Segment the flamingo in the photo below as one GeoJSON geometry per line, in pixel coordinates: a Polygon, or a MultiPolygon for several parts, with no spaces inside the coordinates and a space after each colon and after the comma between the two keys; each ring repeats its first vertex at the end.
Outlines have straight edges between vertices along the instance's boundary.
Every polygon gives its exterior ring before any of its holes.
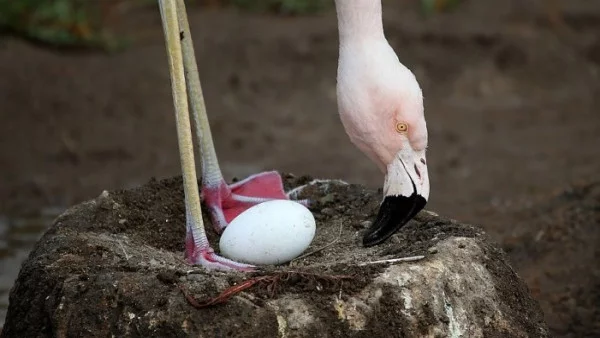
{"type": "Polygon", "coordinates": [[[369,157],[385,175],[383,194],[384,198],[375,220],[363,237],[363,245],[370,246],[382,243],[417,214],[426,205],[429,195],[429,181],[426,159],[426,151],[428,139],[424,110],[422,91],[413,73],[401,63],[385,37],[383,28],[381,0],[335,0],[339,37],[339,55],[337,75],[337,96],[340,118],[347,134],[354,145],[369,157]]]}
{"type": "MultiPolygon", "coordinates": [[[[413,74],[401,64],[383,34],[380,0],[336,0],[340,41],[337,90],[339,111],[343,125],[352,142],[385,172],[384,197],[375,221],[363,237],[363,245],[370,246],[383,242],[405,224],[425,206],[430,191],[425,159],[427,138],[421,90],[413,74]]],[[[218,256],[208,242],[200,207],[200,193],[197,183],[189,109],[190,108],[198,138],[202,169],[202,195],[216,231],[220,232],[239,214],[253,205],[275,199],[291,199],[284,191],[281,176],[275,171],[259,173],[232,184],[227,184],[220,170],[207,117],[184,0],[159,0],[162,24],[165,37],[176,119],[179,151],[183,177],[186,217],[186,257],[190,263],[201,265],[209,269],[251,271],[257,267],[218,256]]],[[[298,203],[309,204],[307,200],[297,200],[298,203]]]]}

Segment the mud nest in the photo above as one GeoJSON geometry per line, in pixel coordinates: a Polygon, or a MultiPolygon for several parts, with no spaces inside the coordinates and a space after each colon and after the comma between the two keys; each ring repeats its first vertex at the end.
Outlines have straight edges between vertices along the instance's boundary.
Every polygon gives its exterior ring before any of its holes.
{"type": "MultiPolygon", "coordinates": [[[[417,336],[461,332],[472,335],[501,336],[515,332],[528,337],[545,336],[546,330],[538,304],[532,299],[527,288],[507,263],[503,253],[491,244],[481,229],[424,211],[382,245],[368,248],[361,247],[361,235],[375,217],[382,193],[336,180],[307,186],[298,197],[312,199],[311,209],[317,221],[317,234],[304,255],[286,265],[265,267],[256,273],[210,272],[186,263],[183,256],[185,231],[182,181],[180,177],[160,181],[154,180],[136,189],[102,193],[98,198],[73,207],[57,218],[24,264],[10,296],[10,305],[2,337],[47,336],[186,336],[331,336],[350,337],[376,334],[380,336],[417,336]],[[375,263],[379,261],[416,256],[412,262],[375,263]]],[[[285,175],[284,184],[287,190],[311,182],[312,178],[285,175]]],[[[217,249],[218,236],[207,221],[209,239],[217,249]]]]}

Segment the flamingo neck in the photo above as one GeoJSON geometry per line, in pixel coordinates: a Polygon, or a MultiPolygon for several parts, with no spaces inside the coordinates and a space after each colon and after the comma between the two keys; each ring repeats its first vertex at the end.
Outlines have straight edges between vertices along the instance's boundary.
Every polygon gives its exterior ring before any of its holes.
{"type": "Polygon", "coordinates": [[[338,22],[338,27],[341,44],[348,42],[357,41],[368,39],[385,39],[383,30],[382,17],[382,9],[381,0],[335,0],[338,22]]]}

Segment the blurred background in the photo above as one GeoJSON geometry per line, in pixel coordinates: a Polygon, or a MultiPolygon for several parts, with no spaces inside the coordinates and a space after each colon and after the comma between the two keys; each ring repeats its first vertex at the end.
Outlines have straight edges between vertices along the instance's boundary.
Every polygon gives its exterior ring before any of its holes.
{"type": "MultiPolygon", "coordinates": [[[[414,71],[423,88],[430,139],[428,157],[432,190],[428,209],[451,218],[480,225],[505,249],[518,273],[524,278],[541,305],[555,337],[600,337],[600,249],[596,248],[600,240],[600,1],[578,0],[383,0],[386,36],[404,64],[414,71]]],[[[151,179],[180,175],[171,92],[162,30],[156,0],[0,0],[0,243],[0,328],[8,305],[8,295],[22,262],[41,234],[64,209],[108,190],[135,187],[151,179]]],[[[323,178],[337,178],[379,189],[384,179],[375,166],[348,141],[337,114],[335,88],[338,40],[333,0],[188,0],[188,8],[208,112],[222,169],[228,179],[270,169],[323,178]]]]}

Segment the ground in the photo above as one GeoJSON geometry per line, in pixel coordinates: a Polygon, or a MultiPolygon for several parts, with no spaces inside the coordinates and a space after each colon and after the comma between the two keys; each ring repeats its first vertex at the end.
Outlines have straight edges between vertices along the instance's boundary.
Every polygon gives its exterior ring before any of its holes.
{"type": "MultiPolygon", "coordinates": [[[[340,183],[311,184],[297,195],[312,201],[310,209],[318,222],[317,233],[306,254],[280,266],[267,266],[254,273],[224,273],[191,267],[183,258],[185,218],[182,179],[178,178],[154,181],[133,189],[103,193],[96,198],[69,209],[59,217],[36,245],[21,270],[10,295],[10,305],[1,337],[83,336],[168,337],[199,336],[258,337],[419,337],[423,336],[516,337],[549,337],[541,309],[524,282],[508,264],[506,255],[491,243],[481,228],[442,217],[424,210],[400,232],[381,245],[364,248],[360,245],[362,234],[377,211],[382,193],[359,185],[340,183]],[[399,258],[406,260],[390,264],[381,262],[399,258]]],[[[310,178],[285,175],[286,186],[293,187],[309,182],[310,178]]],[[[219,239],[211,232],[210,240],[215,244],[219,239]]]]}
{"type": "MultiPolygon", "coordinates": [[[[598,194],[592,189],[564,201],[564,207],[554,205],[562,193],[600,181],[600,115],[598,111],[600,56],[600,3],[588,1],[562,1],[562,22],[548,14],[546,1],[467,1],[456,12],[423,19],[412,2],[384,2],[386,34],[402,61],[414,71],[423,88],[429,134],[428,162],[432,188],[429,209],[455,219],[480,225],[508,251],[511,261],[539,299],[553,334],[562,337],[597,336],[599,316],[594,307],[600,294],[597,255],[598,194]]],[[[152,178],[179,175],[174,121],[163,38],[156,9],[137,10],[126,20],[114,24],[135,39],[132,47],[114,56],[90,52],[52,50],[9,37],[0,39],[0,136],[0,216],[0,233],[7,233],[8,242],[0,242],[0,264],[13,274],[0,277],[0,293],[4,299],[19,263],[42,228],[37,215],[49,215],[107,190],[138,186],[152,178]]],[[[333,177],[378,188],[384,179],[375,166],[348,142],[336,112],[335,89],[337,34],[334,12],[308,17],[278,17],[219,9],[206,12],[192,6],[190,13],[192,31],[197,47],[200,72],[219,159],[227,178],[240,177],[260,170],[274,169],[319,177],[333,177]]]]}

